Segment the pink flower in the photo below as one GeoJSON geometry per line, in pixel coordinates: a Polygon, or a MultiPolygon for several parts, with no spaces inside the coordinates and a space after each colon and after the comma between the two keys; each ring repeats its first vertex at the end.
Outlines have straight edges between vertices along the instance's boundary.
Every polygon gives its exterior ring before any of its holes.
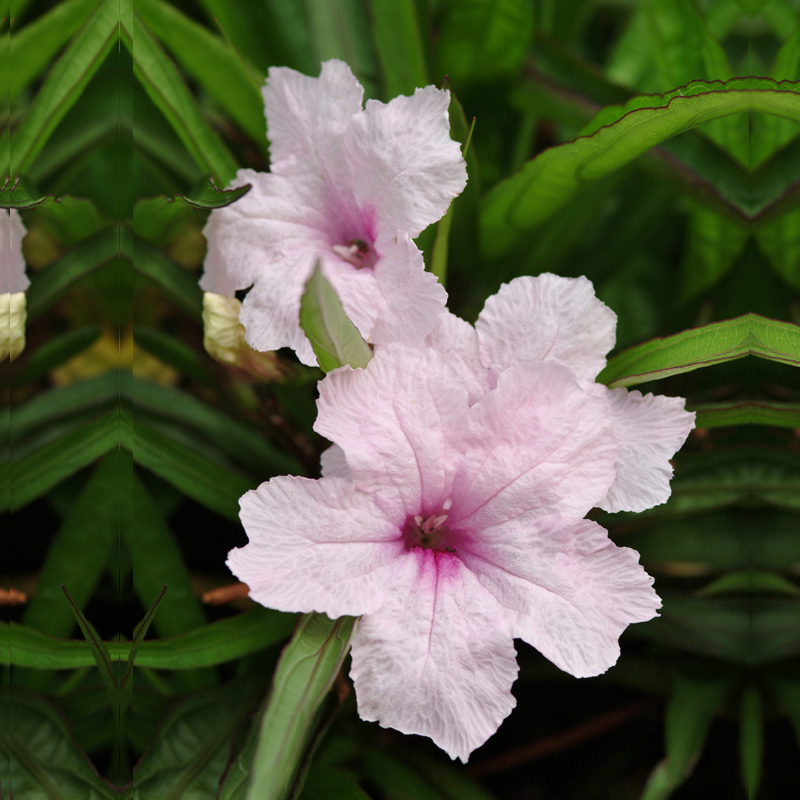
{"type": "Polygon", "coordinates": [[[22,252],[22,241],[26,232],[19,214],[15,209],[8,210],[2,209],[0,213],[0,294],[13,294],[25,291],[29,285],[29,281],[25,273],[25,264],[22,252]]]}
{"type": "Polygon", "coordinates": [[[616,315],[595,296],[591,282],[584,277],[572,279],[547,273],[534,277],[520,277],[502,286],[498,293],[488,299],[474,327],[447,311],[425,341],[444,354],[470,386],[471,403],[476,401],[495,386],[499,376],[510,367],[540,363],[560,363],[569,367],[585,388],[607,402],[619,450],[615,466],[616,476],[606,495],[596,504],[607,511],[641,511],[669,500],[672,469],[669,460],[683,444],[694,424],[694,413],[685,411],[683,398],[640,393],[620,388],[610,390],[595,382],[615,341],[616,315]]]}
{"type": "Polygon", "coordinates": [[[496,376],[496,387],[470,403],[471,384],[436,350],[393,344],[380,349],[365,370],[338,369],[321,381],[317,430],[338,445],[325,456],[324,478],[277,477],[241,497],[241,517],[250,542],[230,552],[228,565],[259,603],[282,610],[361,616],[352,644],[352,670],[360,717],[406,732],[425,735],[462,762],[494,733],[516,703],[510,691],[517,674],[513,637],[523,638],[562,669],[578,677],[601,674],[618,660],[618,637],[628,624],[653,618],[660,602],[634,551],[614,545],[599,524],[581,518],[606,496],[614,480],[619,448],[608,401],[588,390],[566,365],[549,362],[511,366],[496,376]]]}
{"type": "Polygon", "coordinates": [[[241,315],[250,346],[261,351],[291,346],[305,364],[316,364],[313,352],[299,324],[299,299],[318,259],[358,331],[375,344],[397,341],[421,345],[445,305],[446,293],[430,273],[425,273],[421,254],[411,239],[444,215],[452,199],[465,188],[466,170],[458,144],[449,138],[448,93],[431,86],[416,91],[413,97],[398,97],[386,104],[371,99],[362,109],[363,90],[345,63],[334,60],[323,63],[320,78],[310,78],[288,68],[271,68],[264,94],[271,147],[271,173],[240,170],[231,186],[253,185],[249,193],[231,206],[213,211],[204,230],[209,244],[201,286],[204,290],[232,297],[235,291],[253,286],[245,299],[241,315]]]}

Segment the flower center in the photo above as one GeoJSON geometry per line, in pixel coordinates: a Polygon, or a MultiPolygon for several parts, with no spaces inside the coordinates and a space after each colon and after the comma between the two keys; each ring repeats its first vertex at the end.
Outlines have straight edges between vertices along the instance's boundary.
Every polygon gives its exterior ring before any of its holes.
{"type": "Polygon", "coordinates": [[[436,551],[446,551],[455,554],[454,537],[444,524],[449,516],[445,513],[427,515],[426,516],[418,515],[408,519],[404,531],[404,538],[407,550],[419,547],[436,551]]]}
{"type": "Polygon", "coordinates": [[[351,240],[345,245],[333,245],[333,251],[344,260],[352,264],[357,268],[372,267],[377,259],[374,251],[364,239],[357,238],[351,240]]]}

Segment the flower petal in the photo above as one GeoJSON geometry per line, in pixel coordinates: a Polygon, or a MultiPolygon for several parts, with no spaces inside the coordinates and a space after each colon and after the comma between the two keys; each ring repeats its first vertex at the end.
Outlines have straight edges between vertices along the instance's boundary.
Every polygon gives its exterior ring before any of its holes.
{"type": "Polygon", "coordinates": [[[375,278],[380,291],[377,320],[372,330],[370,340],[377,345],[384,345],[395,342],[421,347],[442,313],[447,299],[447,292],[432,273],[425,271],[423,255],[405,231],[397,231],[396,244],[385,248],[383,254],[374,267],[375,278]]]}
{"type": "Polygon", "coordinates": [[[232,549],[226,562],[233,573],[250,587],[250,596],[263,605],[283,611],[321,612],[333,617],[371,613],[381,606],[397,558],[404,548],[400,529],[404,521],[402,509],[389,510],[386,503],[379,507],[372,496],[359,491],[348,480],[333,477],[316,480],[288,476],[275,478],[246,493],[240,500],[240,516],[250,541],[245,547],[232,549]]]}
{"type": "Polygon", "coordinates": [[[644,396],[637,390],[617,389],[604,391],[611,406],[611,417],[619,444],[619,453],[616,465],[617,476],[606,497],[597,505],[607,511],[642,511],[667,501],[671,494],[670,481],[673,472],[669,459],[680,449],[694,425],[695,414],[684,410],[685,398],[648,394],[644,396]]]}
{"type": "Polygon", "coordinates": [[[365,370],[345,368],[333,371],[319,385],[318,416],[314,429],[343,448],[356,485],[365,492],[394,489],[403,500],[409,514],[439,511],[446,498],[455,465],[456,454],[452,444],[464,423],[468,400],[467,388],[459,376],[438,352],[430,348],[418,349],[394,343],[378,350],[365,370]]]}
{"type": "Polygon", "coordinates": [[[466,762],[471,752],[491,737],[516,704],[510,690],[517,675],[516,653],[500,607],[456,557],[418,548],[403,558],[403,573],[379,610],[361,619],[353,640],[351,677],[354,681],[360,718],[407,733],[428,736],[452,757],[466,762]]]}
{"type": "Polygon", "coordinates": [[[333,444],[321,453],[321,471],[322,477],[339,477],[352,481],[352,475],[345,459],[344,451],[337,445],[333,444]]]}
{"type": "Polygon", "coordinates": [[[613,545],[602,527],[589,520],[576,520],[559,516],[536,518],[532,515],[524,515],[513,520],[483,530],[477,543],[459,547],[459,555],[486,588],[509,612],[508,620],[514,634],[525,640],[561,669],[577,677],[589,677],[607,671],[619,657],[618,638],[628,624],[652,619],[661,603],[652,586],[653,580],[639,564],[637,551],[613,545]]]}
{"type": "Polygon", "coordinates": [[[618,454],[607,402],[583,388],[569,368],[557,363],[539,363],[508,369],[499,376],[497,386],[469,410],[469,434],[465,437],[464,459],[453,489],[453,511],[450,522],[473,530],[478,530],[532,510],[539,516],[567,512],[580,519],[604,497],[615,477],[614,464],[618,454]]]}
{"type": "Polygon", "coordinates": [[[436,326],[426,338],[426,345],[432,347],[441,353],[467,384],[469,391],[469,401],[471,405],[478,401],[490,389],[489,380],[489,372],[480,359],[477,333],[472,325],[445,309],[443,313],[438,317],[436,326]]]}
{"type": "Polygon", "coordinates": [[[29,286],[30,282],[25,272],[25,264],[22,252],[22,240],[26,234],[26,230],[17,209],[0,209],[0,294],[15,294],[26,291],[29,286]]]}
{"type": "Polygon", "coordinates": [[[605,356],[615,344],[616,314],[596,298],[591,282],[585,278],[565,278],[547,273],[535,277],[523,276],[503,285],[497,294],[489,297],[476,323],[483,363],[497,374],[515,364],[525,364],[543,361],[558,361],[571,367],[581,379],[593,381],[606,364],[605,356]]]}
{"type": "Polygon", "coordinates": [[[311,171],[321,174],[327,169],[333,182],[343,182],[348,172],[341,151],[341,136],[350,124],[354,115],[362,111],[363,89],[345,62],[332,59],[323,62],[320,77],[312,78],[287,67],[270,67],[267,82],[262,91],[264,97],[270,143],[271,171],[275,174],[311,171]]]}
{"type": "Polygon", "coordinates": [[[398,228],[406,231],[415,239],[423,229],[443,216],[452,200],[465,188],[467,175],[459,144],[451,139],[448,113],[449,93],[431,86],[418,88],[412,97],[400,96],[385,104],[375,100],[368,101],[364,112],[355,116],[343,137],[344,151],[350,167],[350,182],[359,208],[374,210],[377,248],[382,255],[382,246],[394,237],[398,228]]]}

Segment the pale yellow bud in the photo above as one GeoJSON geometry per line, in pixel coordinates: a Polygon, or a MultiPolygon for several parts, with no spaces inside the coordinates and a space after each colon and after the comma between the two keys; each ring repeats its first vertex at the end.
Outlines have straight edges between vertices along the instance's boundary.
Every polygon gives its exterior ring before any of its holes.
{"type": "Polygon", "coordinates": [[[0,294],[0,361],[5,361],[8,357],[13,360],[21,353],[25,346],[26,300],[26,296],[24,292],[0,294]]]}
{"type": "Polygon", "coordinates": [[[245,340],[245,329],[239,319],[242,303],[237,299],[206,292],[203,299],[204,348],[216,360],[233,371],[239,379],[262,382],[280,380],[284,375],[284,370],[276,354],[272,351],[260,352],[249,346],[245,340]]]}

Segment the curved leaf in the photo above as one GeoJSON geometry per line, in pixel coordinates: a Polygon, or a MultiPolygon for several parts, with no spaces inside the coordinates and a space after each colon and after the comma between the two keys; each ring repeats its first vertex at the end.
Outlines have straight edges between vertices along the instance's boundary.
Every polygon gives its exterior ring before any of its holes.
{"type": "Polygon", "coordinates": [[[548,218],[572,196],[589,184],[619,169],[671,137],[709,121],[739,112],[762,111],[800,122],[800,84],[774,81],[766,78],[736,78],[726,82],[694,81],[667,94],[635,97],[625,105],[605,108],[589,123],[577,140],[546,150],[524,166],[522,170],[494,187],[485,198],[481,219],[481,237],[483,252],[490,257],[502,256],[512,250],[523,234],[548,218]]]}

